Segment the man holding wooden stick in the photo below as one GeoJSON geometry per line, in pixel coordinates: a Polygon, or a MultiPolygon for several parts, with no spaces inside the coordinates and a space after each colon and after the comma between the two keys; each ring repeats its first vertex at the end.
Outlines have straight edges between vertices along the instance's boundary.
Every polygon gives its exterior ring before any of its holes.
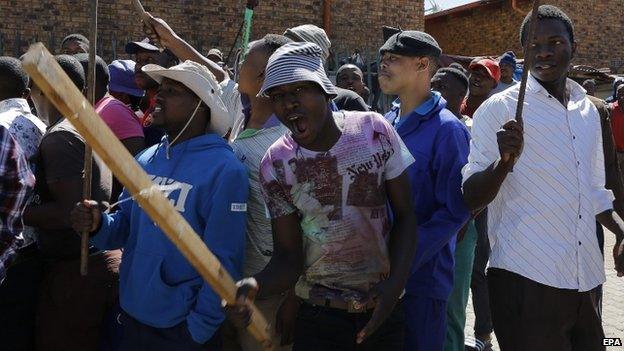
{"type": "MultiPolygon", "coordinates": [[[[166,131],[167,137],[138,156],[137,161],[153,179],[154,187],[143,191],[163,191],[175,208],[189,223],[219,260],[225,269],[236,279],[241,275],[244,252],[248,185],[247,172],[222,137],[232,127],[234,115],[229,112],[222,101],[223,93],[213,74],[205,67],[194,62],[188,61],[168,69],[152,64],[143,67],[143,71],[160,84],[152,122],[166,131]]],[[[72,214],[72,222],[75,230],[94,232],[92,243],[101,248],[125,248],[120,271],[120,302],[123,312],[120,320],[125,328],[120,350],[217,350],[221,341],[218,330],[224,318],[220,298],[132,198],[125,190],[120,197],[119,210],[113,214],[102,214],[95,202],[85,202],[78,205],[72,214]]]]}
{"type": "Polygon", "coordinates": [[[600,316],[596,288],[606,280],[602,258],[596,235],[596,219],[617,236],[614,254],[618,276],[624,274],[619,257],[624,230],[624,223],[612,210],[613,195],[605,186],[605,175],[601,129],[598,112],[579,84],[567,78],[567,71],[576,49],[573,24],[567,15],[554,6],[544,5],[537,11],[535,23],[527,15],[520,30],[521,43],[531,49],[527,57],[528,76],[523,119],[514,120],[518,98],[523,92],[520,84],[487,100],[475,115],[469,163],[464,169],[464,199],[473,211],[488,206],[490,237],[492,249],[488,279],[494,328],[502,351],[517,350],[605,350],[601,343],[604,336],[600,316]],[[535,25],[535,36],[530,36],[527,32],[530,24],[535,25]]]}
{"type": "MultiPolygon", "coordinates": [[[[33,85],[31,97],[40,116],[49,121],[50,125],[42,140],[35,159],[35,170],[36,182],[34,203],[28,206],[23,217],[24,224],[34,227],[38,247],[44,262],[44,272],[39,295],[38,310],[37,342],[43,350],[96,350],[99,344],[102,321],[107,312],[117,303],[117,292],[118,270],[121,252],[116,250],[101,252],[91,248],[88,264],[89,276],[81,276],[79,272],[80,238],[72,228],[69,218],[75,203],[82,200],[85,140],[44,94],[38,85],[33,85]]],[[[98,156],[93,158],[92,198],[98,201],[110,201],[112,177],[110,171],[98,156]]],[[[80,91],[86,84],[84,69],[75,57],[67,55],[58,55],[56,60],[80,91]]]]}

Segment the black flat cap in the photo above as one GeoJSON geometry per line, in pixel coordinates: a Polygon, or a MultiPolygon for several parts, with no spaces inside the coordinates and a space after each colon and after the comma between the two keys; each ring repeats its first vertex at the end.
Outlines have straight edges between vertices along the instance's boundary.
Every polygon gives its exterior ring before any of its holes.
{"type": "Polygon", "coordinates": [[[154,52],[159,52],[160,50],[159,48],[151,43],[150,42],[149,38],[146,38],[141,41],[130,42],[126,44],[125,49],[126,53],[129,54],[135,54],[140,50],[142,50],[154,52]]]}
{"type": "Polygon", "coordinates": [[[382,55],[386,52],[404,56],[432,56],[437,58],[441,55],[442,50],[434,38],[430,35],[426,33],[418,31],[400,31],[390,37],[380,49],[380,54],[382,55]]]}

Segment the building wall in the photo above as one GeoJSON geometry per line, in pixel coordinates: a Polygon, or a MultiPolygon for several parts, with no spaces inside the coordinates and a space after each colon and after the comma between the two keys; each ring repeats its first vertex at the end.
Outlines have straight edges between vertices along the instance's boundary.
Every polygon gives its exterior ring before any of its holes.
{"type": "MultiPolygon", "coordinates": [[[[511,8],[511,0],[505,0],[498,3],[482,6],[477,9],[455,14],[451,14],[441,18],[426,19],[425,30],[437,39],[445,53],[468,56],[497,55],[512,49],[518,56],[522,56],[519,41],[519,28],[524,16],[511,8]]],[[[624,68],[624,46],[618,45],[624,35],[624,23],[619,15],[613,14],[613,9],[621,7],[623,0],[586,0],[580,1],[550,0],[545,2],[559,7],[573,20],[578,44],[577,56],[573,63],[589,65],[599,68],[608,67],[620,73],[624,68]]],[[[518,0],[519,8],[526,13],[530,10],[532,1],[518,0]]]]}
{"type": "MultiPolygon", "coordinates": [[[[69,33],[78,32],[87,35],[89,30],[89,0],[0,0],[0,14],[2,21],[0,28],[0,53],[14,55],[22,54],[31,42],[42,41],[55,50],[59,49],[62,38],[69,33]]],[[[332,5],[332,31],[330,36],[336,52],[350,52],[356,49],[374,52],[383,44],[381,26],[385,24],[423,30],[424,24],[424,0],[389,0],[379,1],[357,0],[333,0],[332,5]]],[[[205,53],[212,47],[218,47],[227,55],[242,22],[245,0],[210,1],[206,0],[143,0],[144,7],[156,16],[164,18],[181,36],[205,53]]],[[[124,57],[123,48],[126,42],[143,38],[140,22],[129,0],[99,0],[99,52],[107,61],[116,56],[124,57]]],[[[322,26],[323,0],[262,0],[255,13],[252,38],[258,38],[268,33],[282,33],[286,28],[308,23],[322,26]]]]}

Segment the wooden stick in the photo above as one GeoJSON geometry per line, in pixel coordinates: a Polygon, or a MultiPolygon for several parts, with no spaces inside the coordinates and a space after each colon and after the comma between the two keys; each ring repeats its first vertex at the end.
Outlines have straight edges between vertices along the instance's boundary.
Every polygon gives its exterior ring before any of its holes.
{"type": "MultiPolygon", "coordinates": [[[[98,0],[92,0],[91,18],[90,39],[89,60],[87,78],[87,95],[89,102],[93,107],[96,102],[95,99],[96,92],[95,91],[95,61],[97,46],[97,26],[98,0]]],[[[91,147],[85,142],[84,166],[83,181],[83,199],[91,199],[92,177],[92,163],[93,159],[91,147]]],[[[89,240],[89,233],[84,231],[81,235],[81,249],[80,272],[82,276],[86,276],[88,272],[89,240]]]]}
{"type": "Polygon", "coordinates": [[[521,80],[517,105],[515,120],[523,127],[523,104],[525,99],[526,87],[528,79],[529,70],[533,61],[533,57],[531,47],[531,43],[535,36],[538,18],[537,16],[541,0],[534,0],[531,18],[530,20],[529,31],[525,39],[524,52],[524,67],[521,80]]]}
{"type": "MultiPolygon", "coordinates": [[[[520,126],[524,127],[523,114],[523,110],[529,71],[533,61],[533,56],[531,48],[531,44],[534,39],[536,31],[538,16],[538,12],[541,0],[534,0],[533,5],[529,28],[529,31],[525,39],[524,52],[524,66],[519,91],[515,119],[520,126]]],[[[514,157],[514,164],[518,161],[519,154],[514,157]]],[[[513,173],[513,168],[511,170],[513,173]]]]}
{"type": "Polygon", "coordinates": [[[132,0],[133,5],[135,8],[135,9],[140,16],[143,21],[147,21],[145,20],[149,17],[148,16],[145,10],[140,1],[141,0],[132,0]]]}
{"type": "MultiPolygon", "coordinates": [[[[149,38],[152,34],[147,32],[149,31],[153,32],[153,34],[157,34],[155,30],[150,23],[150,16],[145,10],[143,6],[139,0],[131,0],[136,11],[144,25],[143,28],[149,38]]],[[[159,49],[160,53],[161,52],[165,51],[162,45],[158,39],[152,39],[156,45],[159,49]]]]}
{"type": "MultiPolygon", "coordinates": [[[[68,77],[41,42],[32,45],[22,60],[24,69],[60,112],[70,121],[128,191],[135,199],[141,207],[176,246],[191,264],[222,299],[231,304],[235,303],[237,289],[232,278],[202,240],[162,193],[153,186],[150,178],[96,113],[92,107],[68,77]]],[[[263,346],[266,350],[272,350],[273,345],[269,336],[267,322],[256,307],[252,305],[252,317],[248,330],[263,346]]]]}

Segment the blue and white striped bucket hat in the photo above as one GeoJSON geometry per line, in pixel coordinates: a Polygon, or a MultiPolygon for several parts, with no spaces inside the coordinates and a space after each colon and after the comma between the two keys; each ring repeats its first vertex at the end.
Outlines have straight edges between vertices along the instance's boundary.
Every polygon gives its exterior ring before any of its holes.
{"type": "Polygon", "coordinates": [[[290,43],[281,47],[269,58],[266,69],[264,83],[257,96],[267,96],[267,91],[278,86],[306,81],[315,83],[319,85],[325,93],[333,98],[337,95],[337,90],[326,75],[323,65],[322,58],[322,49],[317,45],[312,43],[302,42],[300,43],[290,43]]]}

